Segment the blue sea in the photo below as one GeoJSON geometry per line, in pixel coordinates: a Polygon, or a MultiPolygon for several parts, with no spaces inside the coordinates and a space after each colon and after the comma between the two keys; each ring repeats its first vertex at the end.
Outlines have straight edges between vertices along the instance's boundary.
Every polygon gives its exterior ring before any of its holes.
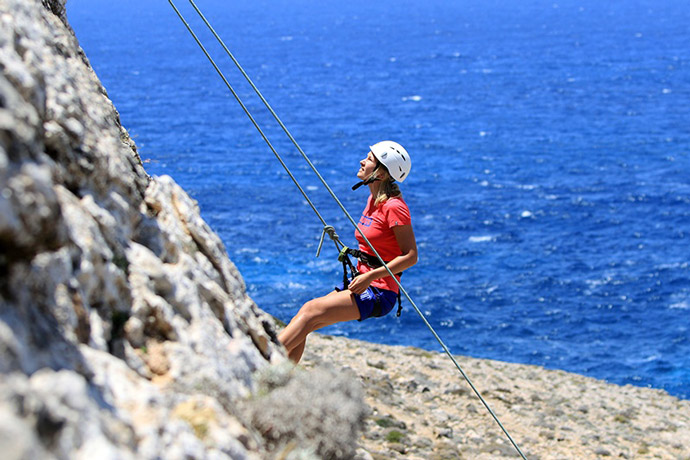
{"type": "MultiPolygon", "coordinates": [[[[196,1],[351,214],[358,220],[368,191],[351,192],[359,162],[372,143],[389,138],[401,142],[414,158],[411,176],[401,186],[411,210],[420,253],[420,262],[403,276],[404,286],[453,353],[567,370],[616,383],[661,388],[681,398],[690,399],[690,17],[688,0],[517,0],[377,0],[322,1],[312,0],[196,1]]],[[[80,42],[135,141],[151,175],[170,175],[198,201],[203,216],[220,236],[245,279],[251,296],[261,308],[286,322],[307,299],[327,293],[343,275],[332,244],[325,244],[321,257],[315,258],[321,225],[166,1],[68,0],[68,16],[80,42]]],[[[356,244],[352,227],[185,0],[177,0],[178,5],[316,205],[346,244],[356,244]]],[[[402,316],[335,325],[323,332],[376,342],[441,349],[408,302],[402,316]]]]}

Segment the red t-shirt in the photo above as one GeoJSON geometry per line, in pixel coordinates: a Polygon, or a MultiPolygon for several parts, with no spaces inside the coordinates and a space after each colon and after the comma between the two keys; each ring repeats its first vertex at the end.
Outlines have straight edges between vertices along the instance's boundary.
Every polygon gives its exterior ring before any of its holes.
{"type": "MultiPolygon", "coordinates": [[[[393,227],[404,225],[411,225],[410,209],[401,197],[393,197],[374,208],[374,200],[371,194],[358,224],[358,229],[362,231],[372,244],[384,261],[389,262],[402,253],[394,234],[393,227]]],[[[370,284],[372,286],[393,291],[397,293],[399,289],[395,281],[388,274],[386,277],[375,280],[370,284]]],[[[375,257],[373,252],[359,232],[355,230],[355,236],[359,244],[359,250],[375,257]]],[[[371,268],[359,262],[357,267],[360,273],[367,273],[371,268]]]]}

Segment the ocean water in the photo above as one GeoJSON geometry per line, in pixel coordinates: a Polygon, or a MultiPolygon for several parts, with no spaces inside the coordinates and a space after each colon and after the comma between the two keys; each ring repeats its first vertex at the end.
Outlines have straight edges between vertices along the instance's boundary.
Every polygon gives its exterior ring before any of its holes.
{"type": "MultiPolygon", "coordinates": [[[[398,139],[413,156],[412,175],[401,185],[411,210],[421,259],[403,278],[404,286],[454,353],[562,369],[618,383],[661,388],[681,398],[690,398],[690,31],[690,4],[685,0],[480,1],[402,0],[320,2],[313,0],[236,2],[196,1],[356,220],[365,204],[366,190],[351,191],[359,161],[374,141],[398,139]]],[[[166,2],[69,0],[68,17],[97,74],[104,83],[151,174],[170,174],[199,202],[203,216],[220,235],[260,307],[286,322],[308,298],[327,293],[342,275],[331,244],[315,259],[321,225],[166,2]]],[[[346,243],[354,244],[354,231],[185,1],[178,0],[179,6],[322,213],[346,243]]],[[[402,315],[332,326],[324,332],[377,342],[441,349],[409,304],[402,315]]]]}

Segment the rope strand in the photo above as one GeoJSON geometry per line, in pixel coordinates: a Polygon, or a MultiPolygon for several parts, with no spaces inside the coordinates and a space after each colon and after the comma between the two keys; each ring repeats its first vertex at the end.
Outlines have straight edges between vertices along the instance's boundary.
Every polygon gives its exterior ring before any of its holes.
{"type": "MultiPolygon", "coordinates": [[[[192,6],[245,78],[296,148],[335,201],[358,233],[362,236],[364,240],[380,261],[406,298],[410,303],[468,384],[506,436],[523,460],[527,459],[517,444],[500,421],[492,409],[454,357],[446,345],[428,321],[425,316],[410,296],[365,235],[347,210],[313,164],[256,86],[216,32],[193,0],[188,0],[192,6]]],[[[168,0],[170,4],[231,92],[262,137],[293,181],[324,226],[324,229],[329,227],[324,220],[274,148],[241,100],[206,50],[187,22],[171,0],[168,0]]],[[[329,233],[338,248],[339,241],[329,233]]],[[[320,253],[321,241],[318,248],[320,253]]]]}
{"type": "MultiPolygon", "coordinates": [[[[176,13],[214,68],[254,126],[282,166],[318,218],[325,227],[330,227],[319,212],[291,171],[273,146],[230,83],[210,55],[181,13],[175,5],[172,0],[168,0],[170,4],[176,13]]],[[[343,245],[337,239],[333,239],[337,250],[340,250],[340,245],[343,245]]]]}

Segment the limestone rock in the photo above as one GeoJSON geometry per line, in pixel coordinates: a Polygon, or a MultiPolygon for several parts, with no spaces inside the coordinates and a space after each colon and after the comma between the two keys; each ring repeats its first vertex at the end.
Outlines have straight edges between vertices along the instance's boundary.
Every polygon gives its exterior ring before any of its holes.
{"type": "MultiPolygon", "coordinates": [[[[287,361],[270,316],[261,311],[246,294],[244,282],[218,237],[202,219],[197,205],[170,177],[148,177],[133,144],[67,22],[63,0],[0,0],[0,263],[0,450],[5,458],[92,458],[107,459],[152,458],[259,458],[270,449],[269,442],[251,424],[247,414],[262,414],[248,402],[239,408],[256,391],[255,371],[287,361]]],[[[344,399],[355,408],[363,404],[355,393],[344,399]]],[[[355,433],[359,422],[355,416],[346,431],[355,433]]],[[[342,444],[353,450],[356,437],[349,437],[342,444]]],[[[325,381],[313,391],[331,392],[325,381]]],[[[315,434],[311,437],[329,437],[332,433],[315,434]]],[[[330,404],[323,398],[322,409],[330,404]]]]}

